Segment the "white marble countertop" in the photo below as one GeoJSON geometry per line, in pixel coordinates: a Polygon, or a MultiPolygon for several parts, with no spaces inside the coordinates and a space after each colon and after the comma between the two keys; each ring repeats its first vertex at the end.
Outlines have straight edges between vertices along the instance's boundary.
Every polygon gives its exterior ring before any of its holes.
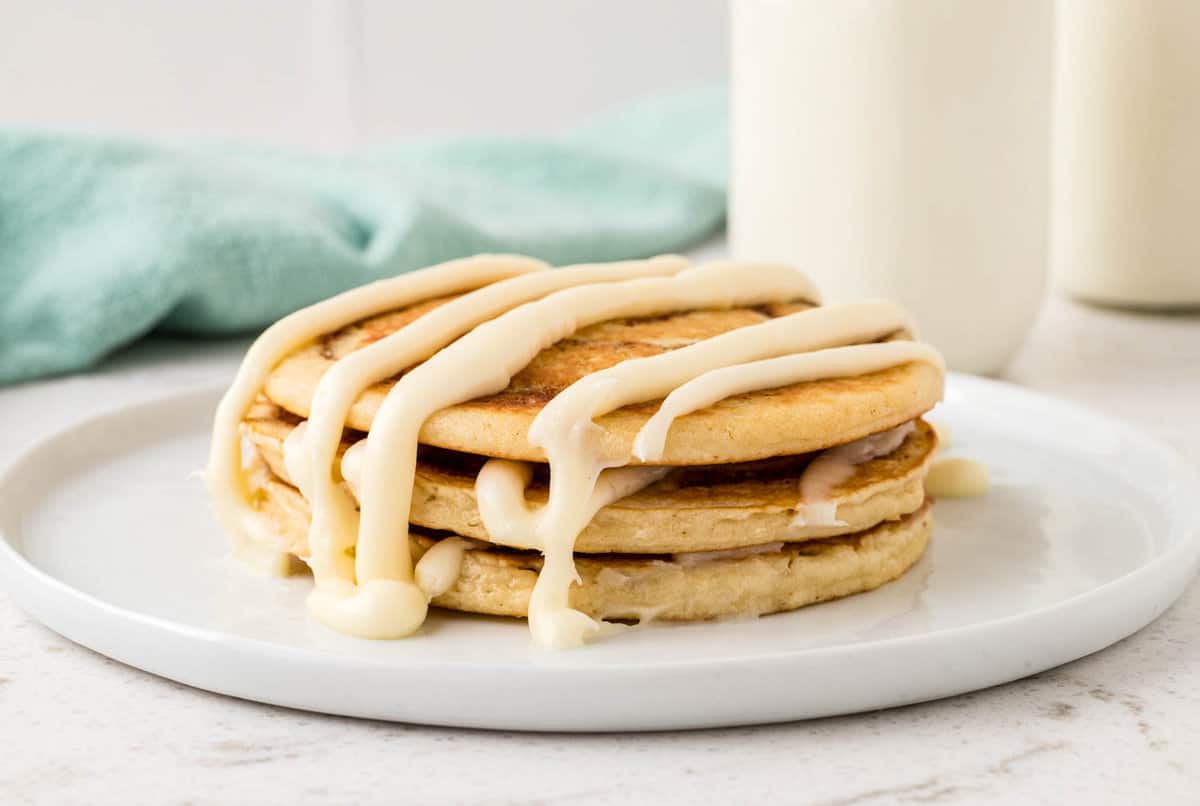
{"type": "MultiPolygon", "coordinates": [[[[1106,651],[1026,680],[957,698],[870,714],[756,728],[639,735],[522,735],[426,728],[320,716],[224,698],[150,676],[69,643],[28,618],[0,594],[0,803],[247,803],[388,802],[441,803],[768,802],[834,804],[934,803],[1200,803],[1200,584],[1193,584],[1180,602],[1148,628],[1106,651]]],[[[1163,439],[1200,466],[1200,315],[1156,316],[1089,309],[1054,298],[1007,377],[1021,384],[1085,403],[1136,424],[1163,439]]],[[[156,339],[127,350],[91,373],[0,390],[0,465],[40,437],[72,421],[122,404],[227,380],[246,342],[193,343],[156,339]]]]}

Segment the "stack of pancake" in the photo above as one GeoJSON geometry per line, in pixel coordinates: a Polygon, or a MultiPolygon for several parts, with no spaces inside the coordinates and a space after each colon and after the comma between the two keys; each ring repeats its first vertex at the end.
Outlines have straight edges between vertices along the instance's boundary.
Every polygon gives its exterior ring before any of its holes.
{"type": "MultiPolygon", "coordinates": [[[[901,575],[919,559],[930,537],[931,518],[922,483],[937,443],[932,429],[919,418],[941,398],[942,370],[928,363],[912,362],[868,374],[812,381],[736,395],[675,420],[661,464],[674,468],[655,483],[600,509],[574,543],[579,584],[570,587],[570,606],[595,618],[610,620],[690,620],[773,613],[873,589],[901,575]],[[853,465],[848,477],[834,479],[827,496],[837,517],[806,525],[797,515],[803,473],[822,452],[886,431],[896,434],[898,448],[853,465]]],[[[489,457],[536,463],[526,498],[532,510],[546,502],[548,481],[543,452],[526,439],[530,424],[545,404],[578,379],[626,360],[656,355],[810,307],[805,301],[745,308],[688,311],[593,324],[541,351],[501,392],[440,410],[423,423],[409,522],[414,561],[439,542],[456,536],[467,541],[457,578],[430,603],[455,610],[524,618],[543,558],[539,552],[507,546],[484,528],[475,496],[476,474],[489,457]]],[[[284,456],[287,439],[308,415],[317,381],[340,359],[383,338],[449,300],[453,294],[354,323],[295,350],[274,368],[241,429],[255,451],[250,474],[254,505],[281,548],[298,558],[307,558],[310,507],[284,456]]],[[[629,446],[660,402],[630,405],[595,419],[609,439],[629,446]]],[[[364,438],[394,378],[366,390],[351,407],[340,452],[364,438]]]]}

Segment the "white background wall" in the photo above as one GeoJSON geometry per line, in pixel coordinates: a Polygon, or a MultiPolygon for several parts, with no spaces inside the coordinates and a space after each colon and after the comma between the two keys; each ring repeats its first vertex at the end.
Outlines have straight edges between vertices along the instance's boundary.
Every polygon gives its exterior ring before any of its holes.
{"type": "Polygon", "coordinates": [[[433,132],[537,132],[570,125],[619,102],[645,93],[718,81],[726,75],[726,8],[721,0],[248,0],[0,0],[0,125],[22,124],[158,134],[233,137],[260,142],[333,149],[433,132]]]}

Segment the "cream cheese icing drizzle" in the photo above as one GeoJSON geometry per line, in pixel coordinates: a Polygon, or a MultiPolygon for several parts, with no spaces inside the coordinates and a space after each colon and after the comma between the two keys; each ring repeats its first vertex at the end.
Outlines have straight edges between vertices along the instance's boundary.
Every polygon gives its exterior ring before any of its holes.
{"type": "Polygon", "coordinates": [[[305,445],[305,438],[307,430],[307,422],[301,422],[288,434],[283,443],[282,448],[284,465],[292,483],[306,499],[311,500],[311,470],[305,445]]]}
{"type": "Polygon", "coordinates": [[[924,480],[924,487],[928,496],[950,498],[973,497],[986,494],[990,487],[990,476],[987,466],[977,461],[962,457],[945,457],[940,455],[952,447],[952,438],[950,429],[943,421],[929,421],[935,433],[937,441],[936,451],[939,457],[934,459],[924,480]]]}
{"type": "Polygon", "coordinates": [[[346,484],[356,501],[361,498],[361,486],[362,464],[366,446],[366,440],[359,440],[350,446],[343,455],[340,467],[341,474],[346,484]]]}
{"type": "Polygon", "coordinates": [[[516,275],[548,268],[543,262],[522,256],[478,255],[361,286],[284,317],[261,334],[248,351],[231,386],[221,400],[216,411],[209,459],[204,476],[218,516],[230,538],[234,554],[252,566],[271,573],[284,573],[288,566],[288,554],[277,546],[277,542],[250,504],[250,492],[242,465],[239,426],[270,373],[285,356],[303,344],[352,322],[439,296],[465,291],[516,275]]]}
{"type": "Polygon", "coordinates": [[[952,498],[973,497],[985,494],[990,486],[990,478],[986,464],[962,457],[939,458],[933,462],[925,480],[925,490],[930,496],[952,498]]]}
{"type": "MultiPolygon", "coordinates": [[[[633,455],[643,461],[660,461],[671,424],[679,417],[739,394],[825,378],[861,375],[912,361],[930,361],[941,367],[940,353],[925,344],[903,341],[875,344],[861,344],[887,335],[910,333],[913,329],[905,311],[890,302],[867,302],[811,309],[756,326],[740,329],[657,358],[671,357],[691,349],[700,359],[693,372],[664,388],[667,398],[634,438],[633,455]]],[[[677,358],[681,370],[691,366],[691,355],[677,358]]]]}
{"type": "Polygon", "coordinates": [[[445,593],[451,589],[459,577],[467,544],[463,539],[456,537],[439,539],[417,562],[414,572],[416,583],[427,599],[432,599],[445,593]]]}
{"type": "MultiPolygon", "coordinates": [[[[629,457],[604,456],[597,448],[599,430],[592,418],[624,406],[680,391],[661,426],[664,434],[673,418],[688,411],[692,401],[699,409],[731,394],[818,378],[869,372],[872,359],[859,356],[860,350],[877,345],[825,350],[817,368],[809,361],[798,368],[787,361],[798,358],[791,352],[869,340],[912,329],[906,314],[899,307],[887,302],[869,302],[848,306],[812,309],[734,331],[657,356],[630,360],[580,379],[548,403],[536,417],[527,434],[530,443],[542,448],[550,465],[550,496],[532,541],[541,547],[546,559],[531,596],[529,620],[535,642],[545,646],[564,647],[579,645],[599,627],[590,617],[567,606],[570,584],[578,579],[573,562],[574,540],[590,519],[582,502],[587,502],[601,470],[627,464],[629,457]],[[765,355],[778,357],[754,362],[765,355]]],[[[924,353],[894,349],[874,357],[890,367],[931,355],[940,364],[936,351],[926,347],[924,353]]],[[[917,346],[905,341],[893,344],[917,346]]]]}
{"type": "MultiPolygon", "coordinates": [[[[414,577],[417,585],[428,601],[450,590],[458,577],[468,542],[462,538],[450,537],[438,541],[423,555],[414,568],[414,577]]],[[[290,432],[283,444],[283,459],[289,478],[307,500],[312,501],[312,467],[304,444],[308,423],[302,422],[290,432]]],[[[357,500],[361,475],[361,459],[366,440],[360,440],[349,447],[343,457],[341,468],[343,477],[352,497],[357,500]]],[[[352,512],[353,526],[357,527],[357,512],[352,512]]]]}
{"type": "MultiPolygon", "coordinates": [[[[351,496],[339,486],[333,472],[334,459],[351,405],[366,388],[425,360],[476,327],[520,305],[569,287],[672,274],[688,265],[683,258],[666,256],[649,260],[574,267],[522,275],[488,285],[435,308],[390,335],[343,358],[326,372],[314,390],[304,441],[306,448],[312,517],[308,539],[311,565],[318,588],[309,603],[321,618],[352,590],[345,583],[353,584],[360,570],[349,552],[356,542],[361,520],[351,496]],[[334,598],[327,595],[330,580],[336,585],[334,598]]],[[[411,573],[403,571],[403,561],[385,573],[400,572],[400,578],[374,584],[376,591],[406,583],[411,573]]],[[[351,458],[357,479],[349,486],[360,486],[369,447],[351,458]]]]}
{"type": "Polygon", "coordinates": [[[803,471],[799,483],[799,500],[792,526],[842,526],[847,525],[836,517],[837,503],[832,496],[833,489],[853,475],[856,467],[873,459],[890,454],[898,448],[915,428],[915,423],[911,421],[895,428],[823,451],[814,458],[803,471]]]}
{"type": "MultiPolygon", "coordinates": [[[[292,315],[271,328],[253,346],[217,413],[206,479],[238,554],[245,556],[266,537],[256,521],[240,459],[238,426],[270,371],[287,354],[319,336],[354,321],[431,298],[461,293],[393,334],[342,359],[317,384],[307,421],[285,441],[284,460],[290,475],[313,506],[309,559],[316,583],[309,601],[311,613],[336,630],[371,638],[401,637],[421,626],[428,600],[452,588],[468,543],[456,538],[440,540],[412,567],[407,528],[420,429],[438,410],[501,390],[540,351],[586,325],[622,317],[816,299],[815,290],[802,274],[783,266],[721,263],[685,269],[683,259],[669,258],[543,272],[544,265],[521,257],[488,256],[455,262],[358,289],[292,315]],[[335,456],[351,405],[367,387],[405,370],[374,415],[368,438],[350,447],[337,468],[335,456]]],[[[573,558],[574,540],[600,508],[661,479],[671,468],[629,465],[635,457],[606,453],[593,418],[628,404],[667,396],[660,410],[637,436],[634,453],[642,462],[660,458],[673,420],[730,395],[826,377],[860,374],[916,360],[942,365],[936,350],[910,342],[862,343],[912,332],[906,314],[891,303],[873,302],[805,311],[741,329],[653,357],[628,361],[578,380],[544,407],[529,430],[529,443],[541,448],[550,465],[550,495],[545,507],[531,508],[524,495],[533,471],[529,464],[492,459],[479,474],[475,488],[485,528],[497,542],[543,551],[545,559],[528,608],[533,640],[545,646],[575,646],[603,625],[568,606],[568,591],[577,578],[573,558]]]]}
{"type": "MultiPolygon", "coordinates": [[[[475,492],[481,518],[490,538],[505,545],[528,549],[542,549],[540,536],[547,514],[546,507],[531,508],[525,498],[525,491],[532,477],[533,469],[530,463],[493,459],[485,463],[476,477],[475,492]]],[[[660,480],[672,471],[671,467],[638,466],[607,469],[600,473],[581,516],[585,527],[599,510],[660,480]]]]}
{"type": "MultiPolygon", "coordinates": [[[[323,583],[320,577],[309,600],[310,611],[333,628],[365,637],[400,637],[414,631],[423,620],[425,603],[413,581],[407,534],[419,431],[428,417],[446,407],[503,390],[517,372],[545,348],[585,326],[620,317],[646,316],[681,310],[783,302],[813,294],[808,278],[787,266],[718,263],[687,269],[674,275],[576,286],[524,304],[480,325],[401,377],[389,392],[375,414],[368,437],[361,482],[360,521],[354,559],[354,583],[342,575],[323,583]]],[[[597,626],[591,619],[566,607],[566,589],[575,575],[570,549],[575,535],[587,524],[579,522],[601,467],[596,467],[584,487],[567,485],[582,495],[566,508],[562,502],[546,518],[560,537],[552,541],[537,537],[546,558],[538,580],[551,579],[555,584],[541,587],[555,594],[546,602],[536,586],[530,604],[530,626],[536,642],[552,647],[582,642],[582,618],[593,632],[597,626]],[[563,632],[553,625],[574,622],[563,632]]],[[[551,458],[551,500],[548,506],[554,508],[555,464],[551,458]]]]}
{"type": "MultiPolygon", "coordinates": [[[[732,396],[758,390],[825,378],[861,375],[914,361],[924,361],[943,369],[943,359],[935,349],[924,343],[901,341],[830,348],[807,352],[801,336],[791,342],[798,353],[713,370],[679,387],[669,394],[653,417],[645,424],[635,439],[633,452],[639,459],[652,461],[661,457],[671,423],[680,416],[700,409],[732,396]]],[[[843,526],[836,516],[836,503],[829,496],[835,486],[851,476],[856,465],[895,451],[914,427],[911,422],[903,426],[822,452],[803,472],[800,483],[800,497],[793,526],[843,526]]],[[[869,322],[884,311],[871,312],[866,306],[878,303],[864,303],[846,319],[869,322]]],[[[807,311],[793,316],[798,318],[824,311],[828,319],[846,315],[847,305],[807,311]]],[[[861,331],[855,341],[864,341],[861,331]]]]}

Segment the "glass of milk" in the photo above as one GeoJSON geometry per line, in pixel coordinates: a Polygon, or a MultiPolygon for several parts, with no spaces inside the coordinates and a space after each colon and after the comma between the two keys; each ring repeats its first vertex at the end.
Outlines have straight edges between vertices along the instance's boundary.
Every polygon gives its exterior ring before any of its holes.
{"type": "Polygon", "coordinates": [[[1200,0],[1059,0],[1056,98],[1053,257],[1055,280],[1073,295],[1096,302],[1144,307],[1200,307],[1200,0]]]}
{"type": "Polygon", "coordinates": [[[941,349],[954,370],[996,373],[1021,344],[1040,306],[1046,273],[1050,164],[1053,3],[1036,0],[732,0],[732,153],[730,249],[737,258],[787,260],[813,275],[830,303],[877,296],[895,299],[912,311],[923,337],[941,349]]]}

